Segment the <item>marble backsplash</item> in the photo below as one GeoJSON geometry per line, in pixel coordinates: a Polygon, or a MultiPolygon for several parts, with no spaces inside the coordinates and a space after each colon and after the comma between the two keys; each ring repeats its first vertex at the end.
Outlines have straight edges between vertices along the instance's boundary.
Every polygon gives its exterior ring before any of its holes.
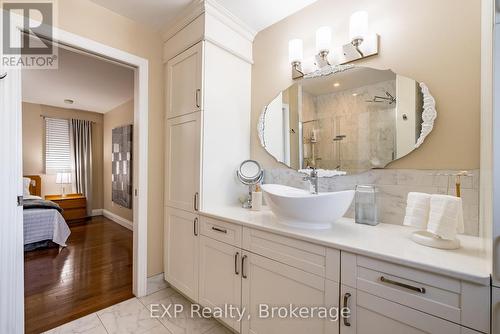
{"type": "MultiPolygon", "coordinates": [[[[360,174],[330,178],[320,178],[319,183],[320,192],[345,190],[354,189],[356,185],[376,185],[378,190],[379,218],[381,222],[393,224],[402,224],[404,219],[407,194],[412,191],[434,194],[444,194],[455,195],[455,177],[443,175],[457,173],[457,170],[420,170],[398,169],[375,169],[360,174]]],[[[461,191],[463,202],[465,230],[465,234],[477,236],[479,232],[479,170],[472,170],[469,176],[462,177],[462,183],[461,191]]],[[[281,169],[265,169],[264,183],[276,183],[305,189],[309,189],[309,182],[303,180],[303,175],[293,170],[280,168],[281,169]]],[[[346,216],[354,218],[354,202],[346,216]]]]}

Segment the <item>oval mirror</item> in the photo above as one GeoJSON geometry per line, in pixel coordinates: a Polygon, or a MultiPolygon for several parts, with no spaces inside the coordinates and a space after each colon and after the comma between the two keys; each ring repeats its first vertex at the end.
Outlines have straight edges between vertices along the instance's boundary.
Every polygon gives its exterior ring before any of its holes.
{"type": "Polygon", "coordinates": [[[258,129],[261,144],[277,161],[297,170],[313,167],[328,170],[346,171],[350,174],[362,172],[374,168],[382,168],[391,162],[408,154],[420,146],[431,131],[436,117],[435,102],[425,85],[414,80],[397,74],[390,70],[379,70],[371,68],[351,66],[328,75],[302,79],[278,94],[276,98],[267,105],[259,118],[258,129]]]}

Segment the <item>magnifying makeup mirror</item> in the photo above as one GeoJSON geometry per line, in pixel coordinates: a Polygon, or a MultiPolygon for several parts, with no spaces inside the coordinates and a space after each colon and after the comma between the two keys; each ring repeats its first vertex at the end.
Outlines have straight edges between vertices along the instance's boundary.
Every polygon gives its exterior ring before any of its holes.
{"type": "Polygon", "coordinates": [[[236,173],[237,173],[238,179],[244,184],[249,186],[249,195],[247,199],[243,204],[243,208],[252,208],[252,204],[251,195],[255,185],[261,182],[263,178],[264,173],[260,165],[257,161],[253,160],[244,160],[240,165],[236,173]]]}

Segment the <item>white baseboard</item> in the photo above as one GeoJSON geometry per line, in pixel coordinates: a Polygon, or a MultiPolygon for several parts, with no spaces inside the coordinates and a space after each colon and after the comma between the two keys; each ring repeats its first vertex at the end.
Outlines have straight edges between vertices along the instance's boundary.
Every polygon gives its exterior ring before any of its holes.
{"type": "Polygon", "coordinates": [[[147,295],[151,294],[158,291],[166,288],[170,286],[169,285],[164,279],[164,273],[161,273],[147,278],[147,295]]]}
{"type": "Polygon", "coordinates": [[[107,210],[103,209],[102,210],[102,215],[107,218],[130,230],[133,231],[133,222],[128,220],[113,213],[107,210]]]}
{"type": "Polygon", "coordinates": [[[92,218],[94,216],[99,216],[103,215],[103,209],[93,209],[91,214],[92,218]]]}

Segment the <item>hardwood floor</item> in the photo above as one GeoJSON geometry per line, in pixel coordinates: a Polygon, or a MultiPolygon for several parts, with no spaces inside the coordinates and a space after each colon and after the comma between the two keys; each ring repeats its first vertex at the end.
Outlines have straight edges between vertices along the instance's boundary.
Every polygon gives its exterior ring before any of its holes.
{"type": "Polygon", "coordinates": [[[39,333],[133,297],[132,290],[132,276],[133,232],[117,224],[102,216],[98,216],[87,222],[82,223],[70,224],[71,234],[67,243],[68,247],[64,248],[61,252],[56,248],[37,250],[25,253],[25,333],[39,333]]]}

